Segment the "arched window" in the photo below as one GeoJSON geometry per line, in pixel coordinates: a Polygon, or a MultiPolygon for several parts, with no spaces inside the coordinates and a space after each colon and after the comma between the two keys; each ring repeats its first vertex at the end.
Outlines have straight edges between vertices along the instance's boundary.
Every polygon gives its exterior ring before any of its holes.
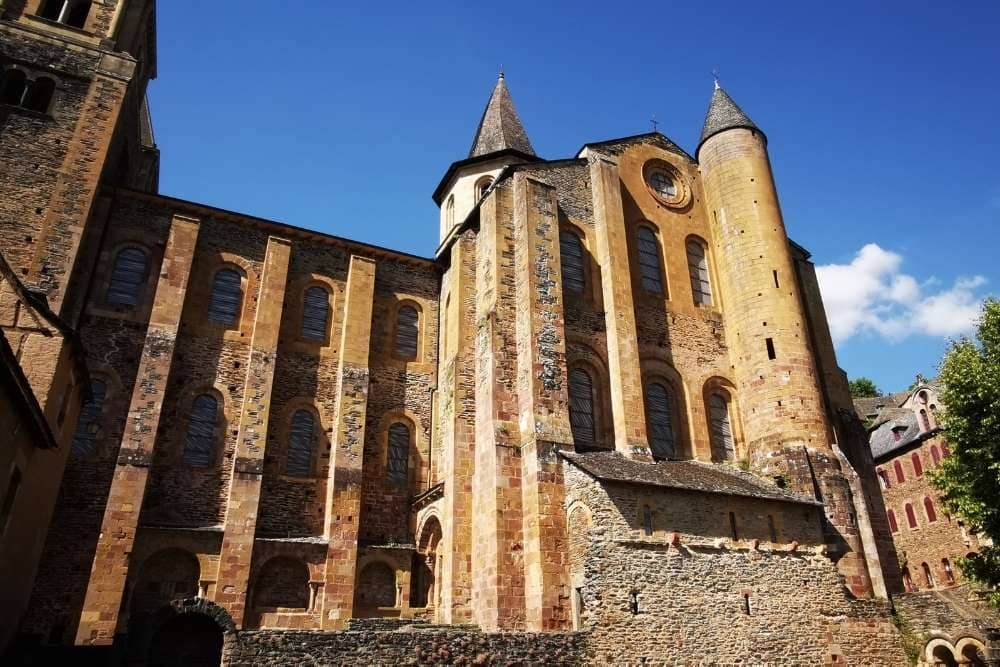
{"type": "Polygon", "coordinates": [[[568,292],[581,293],[585,291],[585,280],[582,242],[577,234],[565,230],[560,232],[560,254],[562,273],[563,290],[568,292]]]}
{"type": "Polygon", "coordinates": [[[694,303],[703,306],[711,306],[713,302],[708,262],[705,246],[700,241],[691,239],[686,244],[690,278],[694,303]]]}
{"type": "Polygon", "coordinates": [[[212,394],[202,394],[195,398],[191,406],[183,456],[184,463],[188,465],[203,467],[211,465],[214,457],[214,448],[216,437],[215,431],[218,419],[218,401],[212,394]]]}
{"type": "Polygon", "coordinates": [[[898,525],[894,511],[890,509],[891,510],[887,510],[887,516],[890,529],[892,533],[898,532],[898,525]]]}
{"type": "Polygon", "coordinates": [[[291,422],[286,468],[287,475],[306,476],[312,474],[313,460],[313,454],[315,446],[315,418],[312,412],[303,408],[294,412],[291,422]]]}
{"type": "Polygon", "coordinates": [[[714,457],[718,460],[733,460],[735,456],[735,445],[732,430],[729,403],[725,396],[714,392],[708,399],[708,409],[711,429],[710,434],[714,457]]]}
{"type": "Polygon", "coordinates": [[[651,508],[648,505],[644,505],[642,511],[643,524],[644,534],[650,537],[653,533],[653,516],[651,508]]]}
{"type": "Polygon", "coordinates": [[[395,337],[395,352],[397,357],[404,359],[413,359],[417,357],[418,346],[419,314],[416,308],[408,305],[398,308],[395,337]]]}
{"type": "Polygon", "coordinates": [[[24,100],[24,105],[27,109],[43,113],[48,112],[55,89],[55,81],[48,77],[40,77],[32,83],[24,100]]]}
{"type": "Polygon", "coordinates": [[[302,330],[302,336],[308,339],[320,341],[325,340],[329,313],[329,292],[322,286],[312,286],[305,291],[303,301],[302,330]]]}
{"type": "Polygon", "coordinates": [[[936,513],[932,499],[929,497],[925,497],[923,501],[926,516],[929,523],[936,522],[937,518],[936,513]]]}
{"type": "Polygon", "coordinates": [[[914,471],[915,476],[919,477],[923,475],[923,469],[921,460],[917,452],[913,452],[911,455],[911,461],[914,471]]]}
{"type": "Polygon", "coordinates": [[[490,177],[485,177],[477,181],[475,188],[476,199],[477,201],[481,199],[492,184],[494,180],[490,177]]]}
{"type": "Polygon", "coordinates": [[[355,588],[354,604],[356,608],[366,609],[377,608],[391,608],[397,606],[396,573],[385,563],[377,561],[368,564],[358,573],[355,588]]]}
{"type": "Polygon", "coordinates": [[[90,387],[90,397],[82,406],[72,441],[71,452],[76,456],[88,456],[94,452],[96,437],[99,426],[98,421],[101,415],[107,389],[106,384],[99,380],[92,380],[90,387]]]}
{"type": "Polygon", "coordinates": [[[930,452],[933,464],[935,466],[939,465],[941,458],[940,451],[936,445],[931,445],[930,452]]]}
{"type": "Polygon", "coordinates": [[[644,290],[656,294],[664,294],[660,250],[660,246],[655,233],[648,227],[644,225],[638,228],[637,234],[638,256],[641,278],[641,283],[644,290]]]}
{"type": "Polygon", "coordinates": [[[81,29],[85,26],[92,2],[88,0],[45,0],[38,15],[43,18],[81,29]]]}
{"type": "Polygon", "coordinates": [[[570,404],[569,409],[572,434],[575,443],[584,444],[593,444],[596,439],[596,432],[594,412],[593,382],[589,373],[581,368],[575,368],[569,372],[569,394],[570,404]]]}
{"type": "Polygon", "coordinates": [[[133,247],[126,247],[119,251],[115,259],[106,298],[107,304],[134,306],[139,303],[141,290],[147,278],[148,256],[146,252],[139,248],[133,247]]]}
{"type": "Polygon", "coordinates": [[[284,556],[270,558],[256,573],[252,592],[253,608],[260,610],[289,609],[304,610],[308,608],[310,599],[309,570],[305,563],[295,558],[284,556]]]}
{"type": "Polygon", "coordinates": [[[917,522],[914,510],[911,503],[905,503],[905,511],[909,528],[913,529],[917,527],[917,522]]]}
{"type": "Polygon", "coordinates": [[[391,425],[388,432],[387,473],[387,479],[390,484],[405,487],[408,483],[408,464],[410,445],[410,430],[406,424],[398,422],[391,425]]]}
{"type": "Polygon", "coordinates": [[[28,87],[26,77],[23,71],[11,68],[5,71],[0,89],[0,103],[18,106],[24,102],[28,93],[28,87]]]}
{"type": "Polygon", "coordinates": [[[242,303],[242,274],[234,268],[223,268],[215,273],[209,306],[208,316],[211,321],[230,326],[237,324],[242,303]]]}
{"type": "Polygon", "coordinates": [[[675,435],[672,424],[673,410],[673,400],[667,388],[662,383],[652,383],[647,386],[646,395],[646,402],[648,426],[648,436],[653,456],[659,458],[674,458],[676,454],[675,445],[675,435]]]}
{"type": "Polygon", "coordinates": [[[924,431],[931,431],[931,426],[928,415],[927,410],[922,408],[919,413],[920,418],[921,428],[924,431]]]}
{"type": "Polygon", "coordinates": [[[908,592],[915,592],[916,589],[914,585],[908,568],[904,567],[902,570],[902,574],[905,590],[908,592]]]}
{"type": "Polygon", "coordinates": [[[948,558],[943,558],[941,562],[942,564],[942,569],[944,573],[946,582],[947,584],[951,585],[955,583],[955,579],[953,571],[948,558]]]}
{"type": "Polygon", "coordinates": [[[888,474],[884,469],[881,468],[877,469],[877,474],[882,488],[885,489],[891,488],[891,485],[888,474]]]}
{"type": "Polygon", "coordinates": [[[454,199],[454,195],[451,195],[446,202],[444,215],[445,223],[445,233],[449,233],[455,223],[455,215],[454,210],[455,206],[454,199]]]}
{"type": "Polygon", "coordinates": [[[898,460],[893,463],[893,467],[896,477],[898,483],[904,483],[905,479],[901,463],[898,460]]]}
{"type": "Polygon", "coordinates": [[[926,584],[928,588],[935,588],[935,583],[931,569],[929,565],[925,561],[921,566],[926,584]]]}

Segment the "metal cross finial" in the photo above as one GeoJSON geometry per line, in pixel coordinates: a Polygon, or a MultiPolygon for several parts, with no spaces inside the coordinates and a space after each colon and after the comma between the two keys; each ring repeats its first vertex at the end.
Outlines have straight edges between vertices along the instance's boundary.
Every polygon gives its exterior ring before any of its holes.
{"type": "Polygon", "coordinates": [[[653,131],[654,133],[658,131],[658,124],[659,124],[656,118],[655,114],[653,114],[651,119],[650,121],[652,125],[653,131]]]}
{"type": "Polygon", "coordinates": [[[499,79],[504,79],[504,72],[502,62],[499,66],[499,79]]]}
{"type": "Polygon", "coordinates": [[[715,89],[719,89],[720,87],[718,71],[717,67],[711,71],[714,81],[714,85],[715,89]]]}

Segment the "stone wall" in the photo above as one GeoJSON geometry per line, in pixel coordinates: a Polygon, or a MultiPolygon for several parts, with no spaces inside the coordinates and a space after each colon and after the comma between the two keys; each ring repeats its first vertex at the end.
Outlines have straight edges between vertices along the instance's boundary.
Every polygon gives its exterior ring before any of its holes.
{"type": "Polygon", "coordinates": [[[365,629],[333,633],[262,631],[240,631],[222,661],[229,667],[266,667],[291,664],[304,665],[569,665],[584,664],[586,635],[582,633],[526,633],[494,634],[459,628],[420,628],[416,627],[401,630],[365,629]]]}
{"type": "Polygon", "coordinates": [[[605,664],[647,660],[671,662],[701,661],[712,664],[770,664],[780,655],[782,665],[852,664],[905,665],[906,661],[887,603],[851,598],[835,565],[825,554],[819,511],[807,505],[623,484],[603,485],[566,462],[567,501],[586,508],[593,517],[588,529],[589,543],[580,575],[573,584],[579,597],[581,627],[591,633],[588,641],[592,659],[605,664]],[[653,534],[646,534],[641,509],[644,504],[652,509],[653,534]],[[735,516],[735,537],[730,512],[735,516]]]}

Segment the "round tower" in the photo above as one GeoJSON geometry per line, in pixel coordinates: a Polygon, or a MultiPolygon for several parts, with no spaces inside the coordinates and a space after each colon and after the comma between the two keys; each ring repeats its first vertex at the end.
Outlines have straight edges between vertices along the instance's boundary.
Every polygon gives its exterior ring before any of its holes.
{"type": "Polygon", "coordinates": [[[817,366],[809,340],[809,328],[771,170],[764,134],[717,83],[697,151],[708,210],[712,217],[713,249],[722,289],[721,299],[746,441],[746,454],[752,469],[823,501],[827,521],[825,527],[828,552],[838,562],[850,588],[858,595],[869,595],[872,587],[863,559],[864,545],[857,526],[858,516],[850,488],[846,461],[833,446],[834,437],[826,410],[817,366]]]}

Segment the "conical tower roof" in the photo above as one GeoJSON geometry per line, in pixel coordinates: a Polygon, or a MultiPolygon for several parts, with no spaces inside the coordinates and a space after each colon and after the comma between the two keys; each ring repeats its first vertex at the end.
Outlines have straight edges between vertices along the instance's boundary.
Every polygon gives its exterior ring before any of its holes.
{"type": "Polygon", "coordinates": [[[761,131],[748,116],[716,82],[714,91],[704,123],[698,146],[699,148],[710,137],[728,129],[743,128],[761,131]]]}
{"type": "Polygon", "coordinates": [[[473,158],[504,150],[515,150],[525,154],[534,156],[535,154],[525,130],[517,114],[502,72],[501,72],[480,122],[468,158],[473,158]]]}

